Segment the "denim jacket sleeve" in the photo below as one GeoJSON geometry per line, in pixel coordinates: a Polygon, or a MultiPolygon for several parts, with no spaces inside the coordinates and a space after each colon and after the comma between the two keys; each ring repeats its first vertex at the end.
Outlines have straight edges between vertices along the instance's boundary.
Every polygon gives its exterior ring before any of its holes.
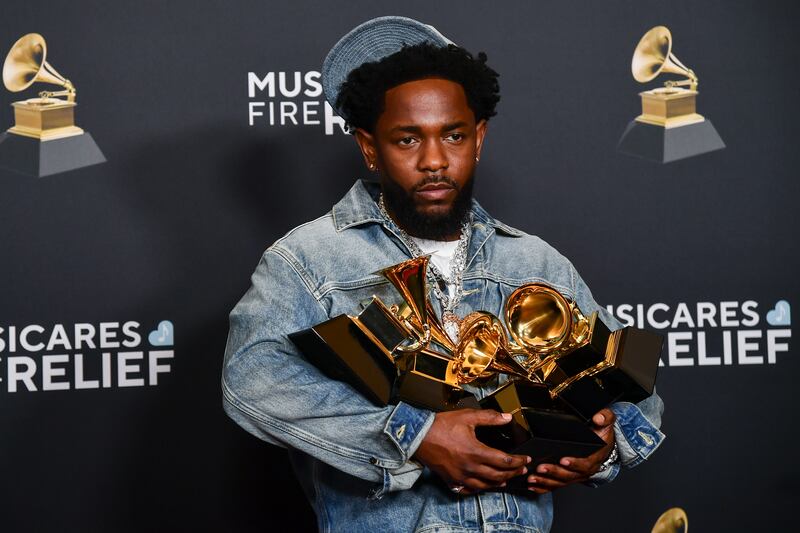
{"type": "MultiPolygon", "coordinates": [[[[625,402],[614,403],[611,407],[616,416],[614,428],[619,461],[606,470],[591,477],[588,483],[591,487],[612,481],[618,474],[621,468],[632,468],[648,458],[660,445],[666,436],[660,431],[664,403],[654,390],[652,395],[636,404],[625,402]]],[[[596,303],[588,287],[572,266],[571,268],[572,283],[575,299],[580,309],[586,314],[598,311],[601,319],[612,331],[618,329],[622,326],[610,313],[596,303]]]]}
{"type": "Polygon", "coordinates": [[[291,255],[276,245],[265,252],[252,278],[252,285],[230,314],[230,325],[222,376],[223,406],[228,415],[247,431],[270,443],[299,450],[348,474],[379,484],[371,496],[379,498],[384,492],[409,488],[421,474],[423,467],[410,460],[433,422],[434,414],[402,403],[396,406],[376,407],[347,384],[327,378],[303,358],[287,335],[328,319],[326,310],[314,296],[293,264],[291,255]]]}

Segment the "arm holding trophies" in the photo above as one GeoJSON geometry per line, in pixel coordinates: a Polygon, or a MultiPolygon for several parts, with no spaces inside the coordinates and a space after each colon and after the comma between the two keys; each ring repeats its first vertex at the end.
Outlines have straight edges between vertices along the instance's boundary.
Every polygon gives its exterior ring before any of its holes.
{"type": "MultiPolygon", "coordinates": [[[[619,472],[621,466],[632,467],[648,457],[660,444],[665,436],[660,431],[663,403],[652,387],[654,392],[636,404],[620,401],[601,409],[591,417],[590,428],[604,443],[598,450],[583,457],[566,456],[552,462],[544,462],[530,467],[531,472],[527,479],[529,491],[541,494],[575,483],[584,483],[591,486],[597,486],[613,480],[619,472]]],[[[465,487],[464,493],[486,489],[468,479],[466,483],[453,479],[451,473],[436,468],[437,452],[436,442],[440,439],[439,434],[446,435],[449,429],[449,421],[439,421],[443,414],[439,414],[416,455],[419,460],[436,471],[452,485],[465,487]]],[[[574,300],[578,309],[587,310],[590,314],[597,313],[603,322],[615,330],[621,330],[621,324],[595,302],[588,287],[570,264],[570,273],[574,287],[574,300]]],[[[505,486],[505,482],[494,485],[498,487],[505,486]]]]}
{"type": "MultiPolygon", "coordinates": [[[[275,445],[298,450],[353,476],[382,485],[374,496],[380,496],[383,492],[409,488],[420,475],[422,467],[410,459],[434,422],[434,413],[401,402],[384,407],[376,406],[343,382],[329,379],[305,360],[286,334],[327,319],[325,308],[309,291],[305,281],[307,273],[299,270],[291,251],[279,242],[265,252],[252,278],[252,287],[230,314],[230,327],[222,378],[224,408],[230,417],[252,434],[275,445]]],[[[506,424],[508,420],[495,411],[479,411],[473,414],[463,413],[438,419],[439,427],[449,418],[454,419],[449,437],[453,439],[448,457],[439,459],[446,469],[454,471],[464,464],[475,471],[477,482],[483,487],[523,473],[526,457],[494,450],[461,433],[466,424],[477,425],[506,424]],[[474,443],[481,444],[479,449],[471,448],[474,443]]]]}
{"type": "MultiPolygon", "coordinates": [[[[652,396],[662,337],[636,328],[619,328],[612,332],[599,317],[602,311],[570,264],[572,302],[550,286],[540,283],[525,284],[512,292],[505,302],[505,324],[490,312],[473,312],[459,322],[459,333],[451,339],[437,319],[426,295],[429,257],[421,256],[381,270],[403,299],[403,305],[387,305],[375,296],[358,316],[341,315],[290,337],[311,360],[335,379],[343,379],[380,405],[403,401],[439,412],[414,457],[439,475],[458,494],[506,487],[508,480],[527,471],[498,451],[525,456],[526,466],[534,459],[537,472],[528,479],[534,493],[581,481],[596,485],[613,478],[618,471],[617,432],[626,466],[651,453],[664,437],[635,405],[616,400],[647,400],[656,411],[649,416],[660,420],[660,398],[652,396]],[[478,401],[462,387],[491,379],[504,374],[492,393],[478,401]],[[375,380],[377,365],[364,364],[369,361],[386,364],[385,380],[375,380]],[[612,404],[627,423],[613,431],[616,414],[605,406],[612,404]],[[634,451],[628,441],[630,437],[644,439],[647,445],[634,451]],[[593,311],[587,319],[577,303],[593,311]],[[463,407],[483,407],[482,411],[463,407]]],[[[610,316],[604,316],[605,322],[619,326],[610,316]]]]}

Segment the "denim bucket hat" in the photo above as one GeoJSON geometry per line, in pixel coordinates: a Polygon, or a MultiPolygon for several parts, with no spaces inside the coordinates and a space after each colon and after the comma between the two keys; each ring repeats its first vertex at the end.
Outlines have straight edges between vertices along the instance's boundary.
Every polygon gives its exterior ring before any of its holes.
{"type": "Polygon", "coordinates": [[[427,42],[444,47],[453,43],[433,27],[406,17],[396,16],[385,16],[366,21],[352,30],[339,40],[328,53],[323,63],[322,72],[322,84],[326,99],[334,110],[341,115],[341,110],[335,106],[341,87],[351,71],[368,62],[376,62],[401,50],[403,46],[410,46],[427,42]]]}

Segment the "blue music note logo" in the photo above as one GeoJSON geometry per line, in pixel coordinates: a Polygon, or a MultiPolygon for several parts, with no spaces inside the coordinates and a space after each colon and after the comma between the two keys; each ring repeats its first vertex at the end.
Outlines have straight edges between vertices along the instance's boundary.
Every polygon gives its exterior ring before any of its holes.
{"type": "Polygon", "coordinates": [[[779,300],[776,304],[774,309],[770,310],[767,314],[766,319],[768,323],[773,326],[787,326],[791,324],[791,315],[790,304],[785,300],[779,300]]]}
{"type": "Polygon", "coordinates": [[[159,323],[158,327],[149,334],[148,339],[151,345],[156,346],[172,346],[174,343],[174,327],[171,321],[167,320],[164,320],[159,323]]]}

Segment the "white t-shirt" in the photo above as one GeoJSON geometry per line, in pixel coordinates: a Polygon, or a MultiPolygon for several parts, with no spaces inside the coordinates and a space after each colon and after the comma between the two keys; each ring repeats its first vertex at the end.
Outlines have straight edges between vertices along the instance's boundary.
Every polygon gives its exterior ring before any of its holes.
{"type": "Polygon", "coordinates": [[[456,288],[454,284],[449,282],[451,274],[451,264],[453,256],[459,244],[459,240],[449,241],[441,241],[424,239],[411,237],[423,253],[431,256],[430,261],[435,265],[448,281],[447,286],[450,298],[455,294],[456,288]]]}

